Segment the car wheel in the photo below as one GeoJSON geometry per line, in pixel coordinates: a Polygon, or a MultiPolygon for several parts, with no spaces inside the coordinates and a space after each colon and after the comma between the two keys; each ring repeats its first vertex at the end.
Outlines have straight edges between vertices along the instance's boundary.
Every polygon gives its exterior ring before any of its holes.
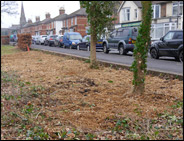
{"type": "Polygon", "coordinates": [[[77,50],[80,50],[80,48],[78,44],[77,46],[77,50]]]}
{"type": "Polygon", "coordinates": [[[103,45],[103,49],[104,53],[108,54],[109,53],[109,49],[108,51],[107,46],[105,42],[103,45]]]}
{"type": "Polygon", "coordinates": [[[49,43],[49,46],[51,46],[51,43],[49,43]]]}
{"type": "Polygon", "coordinates": [[[180,51],[179,56],[179,61],[182,62],[183,62],[183,51],[184,50],[180,51]]]}
{"type": "Polygon", "coordinates": [[[121,44],[119,50],[119,54],[122,55],[126,55],[127,53],[124,48],[123,44],[121,44]]]}
{"type": "Polygon", "coordinates": [[[157,59],[159,59],[159,56],[156,49],[154,48],[150,50],[150,54],[152,58],[157,59]]]}

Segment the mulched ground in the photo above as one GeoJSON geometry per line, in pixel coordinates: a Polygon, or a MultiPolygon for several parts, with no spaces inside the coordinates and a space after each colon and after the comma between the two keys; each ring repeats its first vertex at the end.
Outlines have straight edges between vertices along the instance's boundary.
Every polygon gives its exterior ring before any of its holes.
{"type": "Polygon", "coordinates": [[[59,126],[60,124],[74,127],[80,131],[95,132],[108,130],[114,127],[114,124],[106,119],[112,119],[115,117],[120,118],[127,117],[137,119],[137,120],[145,118],[154,118],[158,113],[162,113],[177,101],[183,99],[183,81],[176,80],[168,80],[157,77],[146,76],[145,93],[144,95],[131,95],[132,87],[133,72],[126,70],[117,70],[110,68],[101,67],[98,69],[90,69],[89,64],[81,61],[57,56],[36,51],[31,51],[29,52],[23,52],[10,55],[5,55],[1,56],[1,70],[5,72],[15,71],[20,78],[21,81],[28,82],[35,85],[40,85],[45,89],[39,93],[42,95],[42,101],[38,98],[30,102],[34,105],[42,108],[41,112],[47,118],[52,117],[54,120],[47,121],[43,121],[39,115],[37,120],[46,130],[55,132],[61,130],[62,126],[59,126]]]}

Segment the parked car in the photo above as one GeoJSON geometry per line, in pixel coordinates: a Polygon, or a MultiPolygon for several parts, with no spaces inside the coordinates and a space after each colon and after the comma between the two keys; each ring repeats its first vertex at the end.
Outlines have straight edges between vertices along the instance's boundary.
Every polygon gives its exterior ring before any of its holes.
{"type": "Polygon", "coordinates": [[[136,44],[136,40],[138,33],[138,28],[136,27],[129,27],[125,28],[120,28],[116,30],[114,30],[106,40],[103,40],[103,43],[104,53],[110,53],[108,52],[115,49],[118,50],[120,55],[126,55],[129,51],[133,52],[134,46],[135,42],[136,44]]]}
{"type": "Polygon", "coordinates": [[[32,44],[35,44],[35,38],[37,37],[33,36],[32,37],[32,44]]]}
{"type": "Polygon", "coordinates": [[[40,44],[38,45],[44,44],[44,41],[47,36],[48,35],[42,35],[38,36],[38,39],[36,40],[36,44],[40,44]]]}
{"type": "Polygon", "coordinates": [[[55,46],[63,47],[63,35],[59,35],[57,36],[59,37],[55,38],[54,45],[55,46]]]}
{"type": "MultiPolygon", "coordinates": [[[[91,39],[90,35],[85,35],[87,36],[83,36],[85,37],[83,38],[81,43],[79,43],[77,48],[78,50],[83,49],[88,50],[89,52],[90,48],[90,43],[91,39]]],[[[102,39],[98,40],[98,42],[96,44],[96,49],[100,49],[103,50],[103,44],[102,46],[103,40],[104,39],[102,39]]]]}
{"type": "Polygon", "coordinates": [[[156,41],[152,43],[150,49],[150,53],[151,57],[155,59],[159,59],[159,57],[164,56],[176,57],[174,58],[177,60],[183,62],[183,30],[172,30],[167,33],[167,34],[162,37],[161,37],[159,41],[156,41]]]}
{"type": "Polygon", "coordinates": [[[66,32],[63,37],[63,48],[66,48],[67,47],[71,49],[73,48],[77,49],[77,47],[78,43],[82,42],[82,37],[80,33],[76,32],[66,32]]]}
{"type": "Polygon", "coordinates": [[[51,46],[54,45],[55,38],[59,36],[57,35],[50,35],[46,37],[44,41],[44,45],[46,46],[47,45],[51,46]]]}
{"type": "Polygon", "coordinates": [[[39,35],[35,36],[34,40],[34,44],[37,44],[39,36],[37,36],[39,35]]]}

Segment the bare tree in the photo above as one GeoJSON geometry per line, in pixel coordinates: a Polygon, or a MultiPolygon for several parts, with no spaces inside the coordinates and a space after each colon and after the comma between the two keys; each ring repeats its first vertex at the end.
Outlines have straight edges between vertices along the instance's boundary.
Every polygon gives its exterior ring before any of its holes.
{"type": "Polygon", "coordinates": [[[18,9],[18,5],[16,1],[1,1],[1,13],[7,13],[9,15],[17,15],[18,14],[17,7],[18,9]]]}

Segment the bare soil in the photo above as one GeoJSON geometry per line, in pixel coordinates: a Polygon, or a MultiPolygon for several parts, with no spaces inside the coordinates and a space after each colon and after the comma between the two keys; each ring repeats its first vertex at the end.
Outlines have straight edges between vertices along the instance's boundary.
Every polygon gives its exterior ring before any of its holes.
{"type": "Polygon", "coordinates": [[[34,101],[34,106],[42,106],[42,113],[44,113],[46,118],[52,117],[54,120],[43,122],[38,118],[42,125],[49,130],[56,131],[60,130],[61,126],[57,126],[59,122],[63,125],[70,125],[77,128],[78,130],[93,131],[100,131],[109,129],[114,126],[112,122],[109,122],[105,119],[110,119],[114,117],[128,117],[137,119],[148,118],[154,118],[158,113],[162,113],[175,103],[174,101],[183,99],[183,81],[162,79],[158,77],[146,76],[145,89],[145,95],[131,95],[132,88],[133,72],[126,70],[116,70],[111,68],[101,67],[98,69],[90,69],[89,64],[82,61],[70,59],[69,58],[57,56],[36,51],[31,51],[29,52],[23,52],[10,55],[5,55],[1,56],[1,70],[5,72],[14,71],[20,76],[20,80],[36,85],[41,85],[46,89],[40,93],[45,99],[41,101],[38,99],[34,101]]]}

